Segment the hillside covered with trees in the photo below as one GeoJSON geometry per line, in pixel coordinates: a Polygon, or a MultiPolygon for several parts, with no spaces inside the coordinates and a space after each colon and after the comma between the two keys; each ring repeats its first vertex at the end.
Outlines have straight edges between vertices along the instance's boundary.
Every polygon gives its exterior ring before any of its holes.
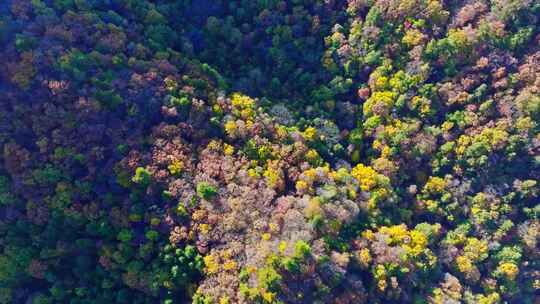
{"type": "Polygon", "coordinates": [[[540,292],[540,0],[4,0],[0,2],[0,280],[0,304],[181,303],[205,304],[290,303],[538,304],[540,292]]]}

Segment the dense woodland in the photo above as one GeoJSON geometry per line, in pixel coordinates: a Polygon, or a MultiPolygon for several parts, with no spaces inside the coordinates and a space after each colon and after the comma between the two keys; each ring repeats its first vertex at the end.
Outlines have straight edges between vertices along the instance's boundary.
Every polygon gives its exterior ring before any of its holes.
{"type": "Polygon", "coordinates": [[[48,304],[57,303],[162,303],[225,304],[248,303],[381,303],[452,304],[540,303],[540,0],[241,0],[1,0],[0,9],[0,303],[48,304]]]}

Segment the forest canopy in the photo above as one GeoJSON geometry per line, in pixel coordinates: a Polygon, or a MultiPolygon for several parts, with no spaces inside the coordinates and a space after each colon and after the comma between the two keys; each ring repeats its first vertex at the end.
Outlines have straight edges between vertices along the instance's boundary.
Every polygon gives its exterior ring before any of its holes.
{"type": "Polygon", "coordinates": [[[292,303],[536,304],[540,296],[540,0],[289,0],[0,0],[0,183],[0,304],[181,303],[205,304],[292,303]]]}

